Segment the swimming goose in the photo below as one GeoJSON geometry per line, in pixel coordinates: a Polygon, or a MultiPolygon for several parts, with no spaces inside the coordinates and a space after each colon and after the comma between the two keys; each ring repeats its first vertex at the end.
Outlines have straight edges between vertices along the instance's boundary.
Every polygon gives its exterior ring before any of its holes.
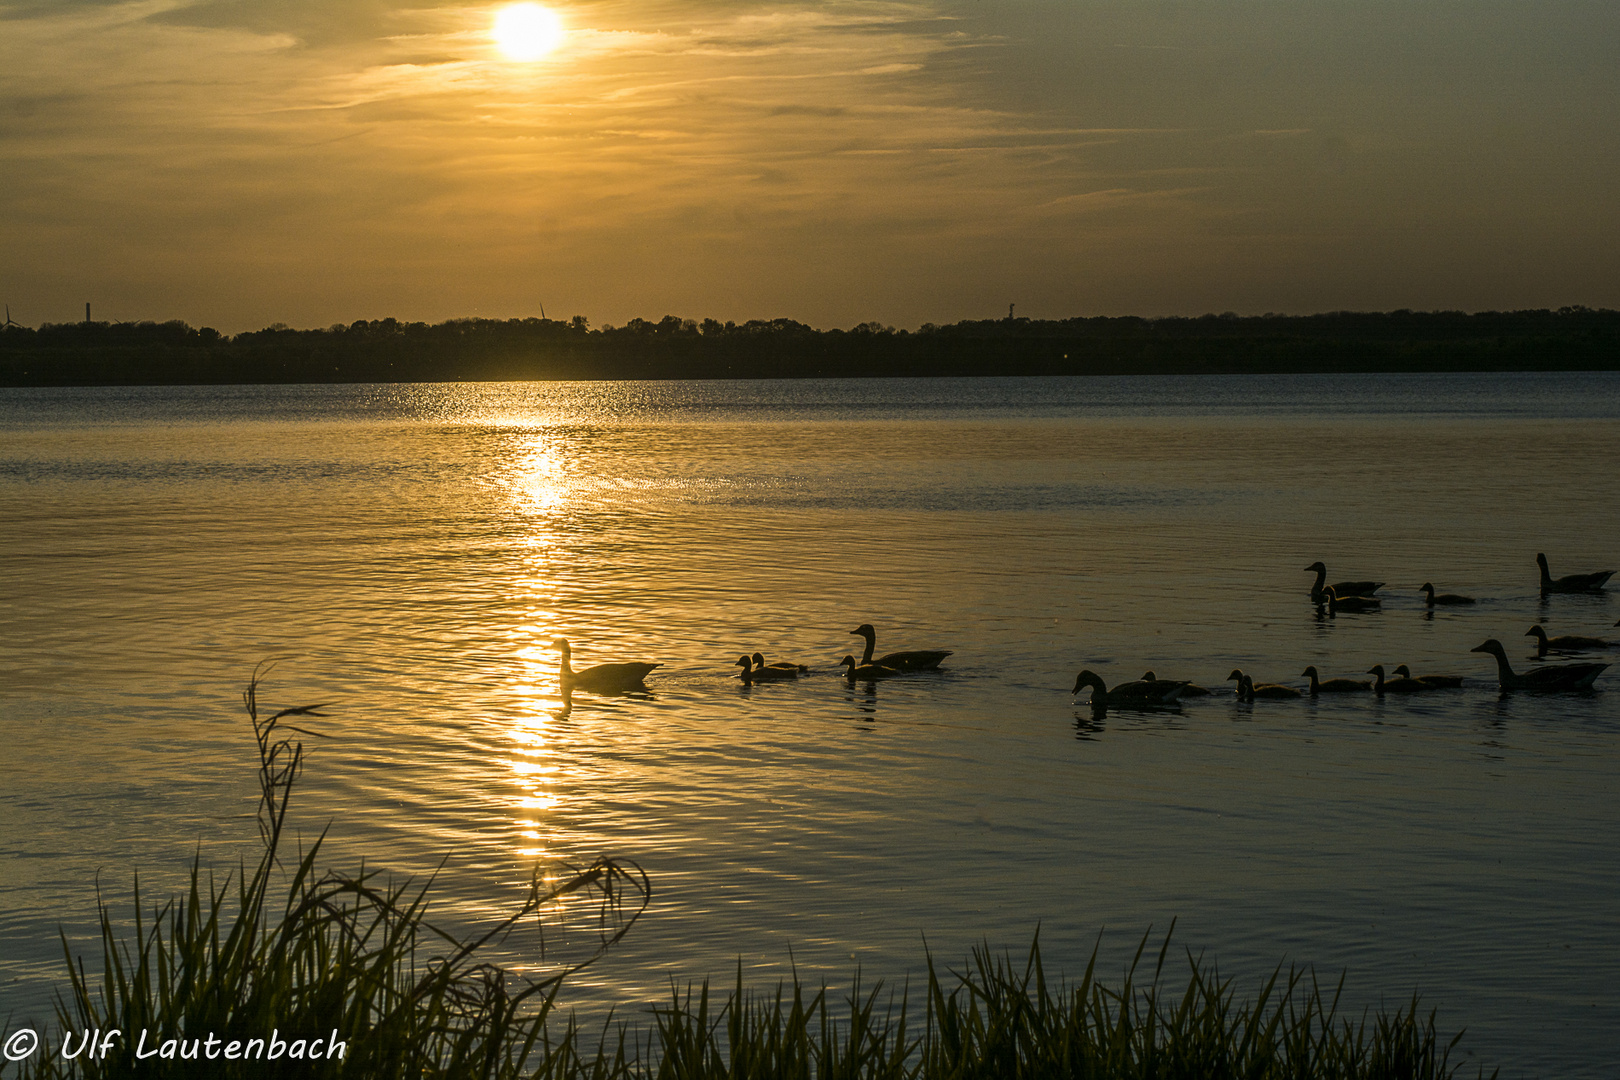
{"type": "MultiPolygon", "coordinates": [[[[952,654],[951,650],[933,651],[914,650],[889,653],[876,659],[876,665],[900,671],[917,671],[937,668],[942,660],[952,654]]],[[[848,633],[861,636],[866,640],[861,664],[866,665],[874,664],[875,630],[871,624],[863,624],[848,633]]]]}
{"type": "Polygon", "coordinates": [[[762,653],[754,652],[751,658],[755,668],[765,668],[785,670],[789,670],[800,673],[809,671],[807,665],[797,664],[790,662],[774,662],[768,665],[765,663],[762,653]]]}
{"type": "Polygon", "coordinates": [[[1387,679],[1382,664],[1376,664],[1368,672],[1376,676],[1375,691],[1379,696],[1389,693],[1416,693],[1434,688],[1417,680],[1397,675],[1395,678],[1387,679]]]}
{"type": "MultiPolygon", "coordinates": [[[[1342,597],[1369,596],[1382,587],[1384,583],[1368,581],[1334,583],[1330,588],[1342,597]]],[[[1316,572],[1317,578],[1310,592],[1312,600],[1320,603],[1326,599],[1325,594],[1328,588],[1325,584],[1327,571],[1323,562],[1317,561],[1304,569],[1308,572],[1316,572]]]]}
{"type": "Polygon", "coordinates": [[[746,684],[756,682],[779,681],[797,678],[799,673],[796,669],[788,669],[758,666],[751,656],[743,655],[734,664],[743,668],[738,678],[746,684]]]}
{"type": "Polygon", "coordinates": [[[871,680],[887,678],[901,674],[901,672],[893,668],[878,664],[865,664],[857,666],[854,657],[847,654],[839,663],[847,668],[844,677],[850,681],[861,680],[871,680]]]}
{"type": "Polygon", "coordinates": [[[1393,674],[1398,677],[1413,678],[1431,688],[1459,688],[1462,684],[1462,677],[1458,676],[1427,675],[1413,677],[1407,665],[1403,664],[1395,668],[1393,674]]]}
{"type": "MultiPolygon", "coordinates": [[[[1212,693],[1209,689],[1186,682],[1180,696],[1185,697],[1207,696],[1212,693]]],[[[1149,670],[1141,677],[1141,681],[1156,681],[1155,673],[1149,670]]]]}
{"type": "Polygon", "coordinates": [[[1302,672],[1302,676],[1310,678],[1310,695],[1315,696],[1321,693],[1354,692],[1363,692],[1371,689],[1373,684],[1368,681],[1362,681],[1345,678],[1336,678],[1320,681],[1317,668],[1313,665],[1308,667],[1302,672]]]}
{"type": "Polygon", "coordinates": [[[1474,598],[1453,594],[1442,594],[1436,595],[1433,583],[1424,583],[1418,590],[1427,594],[1427,606],[1431,608],[1438,605],[1465,605],[1477,603],[1474,598]]]}
{"type": "Polygon", "coordinates": [[[1609,665],[1601,663],[1581,663],[1539,667],[1521,675],[1512,670],[1501,643],[1495,639],[1490,639],[1469,651],[1489,653],[1496,658],[1500,685],[1503,690],[1521,690],[1529,692],[1555,692],[1584,690],[1590,688],[1595,679],[1609,665]]]}
{"type": "Polygon", "coordinates": [[[1378,609],[1382,606],[1379,598],[1361,595],[1338,596],[1336,587],[1330,586],[1323,590],[1329,613],[1335,616],[1339,611],[1352,612],[1363,612],[1378,609]]]}
{"type": "Polygon", "coordinates": [[[1084,687],[1090,686],[1093,691],[1090,700],[1094,707],[1105,707],[1148,709],[1172,706],[1181,695],[1187,684],[1181,681],[1163,680],[1140,680],[1123,683],[1110,690],[1099,676],[1089,670],[1081,670],[1072,693],[1078,695],[1084,687]]]}
{"type": "Polygon", "coordinates": [[[1545,553],[1538,553],[1536,560],[1539,566],[1541,579],[1540,590],[1543,595],[1550,593],[1578,593],[1602,591],[1605,584],[1615,571],[1607,571],[1594,573],[1569,575],[1555,579],[1551,577],[1545,553]]]}
{"type": "Polygon", "coordinates": [[[1549,650],[1558,651],[1571,651],[1605,649],[1615,647],[1620,644],[1595,638],[1576,635],[1563,635],[1549,638],[1542,627],[1538,624],[1532,626],[1525,635],[1537,637],[1538,647],[1537,658],[1544,658],[1549,650]]]}
{"type": "Polygon", "coordinates": [[[561,651],[561,685],[565,694],[577,690],[598,694],[613,694],[645,689],[644,680],[647,675],[662,664],[636,662],[600,664],[575,672],[571,667],[571,649],[568,640],[559,638],[552,641],[551,646],[561,651]]]}
{"type": "Polygon", "coordinates": [[[1238,690],[1239,700],[1252,701],[1257,698],[1270,698],[1277,699],[1302,697],[1302,693],[1298,689],[1279,684],[1254,684],[1253,680],[1238,669],[1234,669],[1228,677],[1228,681],[1234,680],[1238,681],[1238,690]]]}

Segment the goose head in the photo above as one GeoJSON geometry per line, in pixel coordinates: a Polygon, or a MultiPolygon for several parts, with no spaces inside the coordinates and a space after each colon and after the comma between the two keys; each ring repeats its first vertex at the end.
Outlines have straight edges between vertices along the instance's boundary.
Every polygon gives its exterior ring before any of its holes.
{"type": "Polygon", "coordinates": [[[1534,636],[1544,645],[1547,639],[1544,629],[1539,624],[1535,624],[1527,631],[1525,636],[1534,636]]]}
{"type": "Polygon", "coordinates": [[[1319,679],[1319,674],[1317,668],[1313,665],[1308,667],[1301,673],[1302,677],[1306,677],[1314,679],[1319,679]]]}
{"type": "Polygon", "coordinates": [[[1238,680],[1241,688],[1241,680],[1245,677],[1243,672],[1239,669],[1234,669],[1227,678],[1227,681],[1238,680]]]}
{"type": "Polygon", "coordinates": [[[1426,583],[1418,587],[1418,591],[1427,593],[1432,597],[1435,590],[1434,586],[1430,583],[1426,583]]]}
{"type": "Polygon", "coordinates": [[[1303,569],[1308,572],[1313,572],[1322,574],[1326,574],[1326,568],[1324,562],[1317,561],[1303,569]]]}
{"type": "Polygon", "coordinates": [[[862,624],[855,629],[849,632],[852,635],[859,635],[871,640],[875,640],[875,628],[870,624],[862,624]]]}
{"type": "Polygon", "coordinates": [[[1398,666],[1394,669],[1393,676],[1400,678],[1411,678],[1411,672],[1407,665],[1403,664],[1398,666]]]}
{"type": "Polygon", "coordinates": [[[838,662],[842,666],[846,666],[849,672],[853,672],[856,666],[855,658],[851,655],[846,655],[838,662]]]}
{"type": "Polygon", "coordinates": [[[759,652],[752,653],[751,659],[754,666],[763,668],[765,665],[763,654],[759,652]]]}
{"type": "Polygon", "coordinates": [[[742,654],[733,666],[738,666],[743,668],[745,674],[749,672],[754,662],[750,656],[742,654]]]}
{"type": "Polygon", "coordinates": [[[1536,561],[1543,571],[1548,570],[1548,564],[1547,559],[1544,553],[1538,553],[1536,556],[1536,561]]]}
{"type": "Polygon", "coordinates": [[[1502,644],[1496,639],[1489,639],[1479,646],[1472,648],[1471,652],[1489,653],[1500,659],[1505,660],[1505,650],[1502,644]]]}
{"type": "Polygon", "coordinates": [[[1077,694],[1086,686],[1092,687],[1099,695],[1106,694],[1106,685],[1100,677],[1088,669],[1080,671],[1072,693],[1077,694]]]}

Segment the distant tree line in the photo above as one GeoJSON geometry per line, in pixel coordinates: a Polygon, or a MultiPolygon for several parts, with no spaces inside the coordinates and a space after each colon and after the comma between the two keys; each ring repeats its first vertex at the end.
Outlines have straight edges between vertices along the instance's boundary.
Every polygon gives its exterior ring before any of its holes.
{"type": "Polygon", "coordinates": [[[0,333],[0,385],[13,386],[539,380],[1269,373],[1324,372],[1611,370],[1620,368],[1620,311],[1567,307],[1509,312],[1340,312],[1307,316],[1085,317],[1057,320],[1011,318],[924,325],[913,332],[871,322],[848,329],[819,330],[790,319],[698,322],[673,316],[593,329],[585,318],[459,319],[438,323],[362,320],[321,330],[293,330],[281,324],[233,336],[179,322],[85,322],[5,327],[0,333]]]}

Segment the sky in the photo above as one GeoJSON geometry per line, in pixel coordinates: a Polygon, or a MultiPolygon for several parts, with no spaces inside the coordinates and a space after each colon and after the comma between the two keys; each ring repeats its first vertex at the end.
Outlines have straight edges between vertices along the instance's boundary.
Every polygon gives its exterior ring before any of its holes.
{"type": "Polygon", "coordinates": [[[278,323],[311,328],[364,318],[587,317],[594,326],[636,318],[791,318],[824,328],[874,321],[904,327],[1018,313],[1029,317],[1620,306],[1620,5],[1610,0],[660,0],[550,2],[566,33],[540,60],[512,60],[490,37],[500,5],[388,0],[0,0],[0,298],[23,325],[82,319],[178,319],[232,333],[278,323]]]}

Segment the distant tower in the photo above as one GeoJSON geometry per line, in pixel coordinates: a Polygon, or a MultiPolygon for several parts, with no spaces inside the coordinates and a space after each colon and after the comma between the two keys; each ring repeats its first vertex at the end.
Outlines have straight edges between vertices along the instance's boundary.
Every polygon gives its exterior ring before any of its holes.
{"type": "Polygon", "coordinates": [[[90,302],[86,302],[85,307],[85,323],[91,323],[91,306],[90,302]]]}
{"type": "Polygon", "coordinates": [[[1012,321],[1014,317],[1013,313],[1014,311],[1015,304],[1011,303],[1009,305],[1009,312],[1007,318],[1010,321],[1012,321]]]}

